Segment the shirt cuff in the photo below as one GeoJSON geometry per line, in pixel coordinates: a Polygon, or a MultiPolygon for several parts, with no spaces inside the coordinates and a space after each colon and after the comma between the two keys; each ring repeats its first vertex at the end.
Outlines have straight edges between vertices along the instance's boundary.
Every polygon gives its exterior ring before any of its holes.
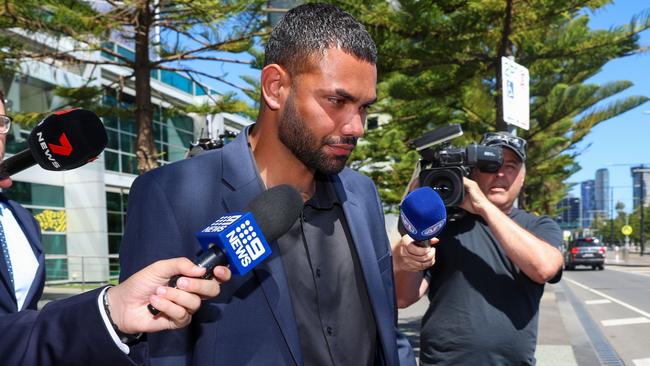
{"type": "Polygon", "coordinates": [[[126,354],[129,354],[130,350],[129,346],[128,346],[122,342],[117,334],[114,329],[106,313],[103,303],[103,299],[104,293],[111,287],[109,286],[103,289],[100,293],[98,297],[98,304],[99,310],[105,326],[110,336],[120,350],[126,354]]]}

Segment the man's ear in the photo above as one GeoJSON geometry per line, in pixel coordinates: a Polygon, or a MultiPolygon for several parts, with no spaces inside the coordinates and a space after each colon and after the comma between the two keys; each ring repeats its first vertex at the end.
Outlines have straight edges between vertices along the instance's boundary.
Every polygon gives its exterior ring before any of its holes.
{"type": "Polygon", "coordinates": [[[524,165],[522,165],[523,172],[523,176],[521,181],[520,190],[520,191],[523,190],[524,184],[525,186],[526,176],[526,166],[524,165]]]}
{"type": "Polygon", "coordinates": [[[287,71],[281,66],[277,64],[269,64],[262,70],[261,81],[261,87],[263,102],[272,110],[278,110],[282,104],[284,99],[284,93],[288,90],[287,86],[290,85],[290,77],[287,71]]]}

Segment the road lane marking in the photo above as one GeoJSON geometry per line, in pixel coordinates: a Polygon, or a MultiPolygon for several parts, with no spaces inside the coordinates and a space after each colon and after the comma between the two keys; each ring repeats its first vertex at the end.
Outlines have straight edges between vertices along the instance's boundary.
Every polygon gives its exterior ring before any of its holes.
{"type": "Polygon", "coordinates": [[[650,358],[646,358],[642,359],[636,359],[632,360],[634,366],[650,366],[650,358]]]}
{"type": "Polygon", "coordinates": [[[588,305],[590,305],[605,304],[613,302],[607,299],[598,299],[596,300],[588,300],[584,302],[588,305]]]}
{"type": "Polygon", "coordinates": [[[565,280],[570,282],[573,284],[602,297],[608,299],[637,313],[641,315],[646,318],[650,318],[650,313],[648,313],[631,305],[605,294],[597,290],[591,288],[571,279],[565,278],[565,280]]]}
{"type": "Polygon", "coordinates": [[[650,319],[643,317],[639,317],[635,318],[624,318],[616,319],[602,320],[601,323],[605,326],[609,326],[630,325],[637,324],[650,323],[650,319]]]}

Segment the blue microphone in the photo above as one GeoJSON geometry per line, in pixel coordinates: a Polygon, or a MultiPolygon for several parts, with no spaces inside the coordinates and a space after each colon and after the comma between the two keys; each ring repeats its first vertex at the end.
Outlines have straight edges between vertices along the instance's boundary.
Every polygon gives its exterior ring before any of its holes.
{"type": "Polygon", "coordinates": [[[415,244],[422,247],[429,247],[429,240],[441,232],[445,225],[447,217],[446,212],[446,208],[442,199],[432,188],[427,186],[416,189],[409,193],[401,204],[400,215],[400,230],[401,235],[407,234],[416,240],[415,244]]]}
{"type": "MultiPolygon", "coordinates": [[[[276,240],[289,230],[300,216],[303,206],[303,201],[299,193],[292,187],[288,185],[279,185],[266,190],[249,203],[243,212],[236,212],[225,214],[195,235],[204,250],[194,262],[198,267],[206,268],[206,272],[201,278],[208,279],[213,277],[213,269],[219,265],[228,265],[232,272],[237,275],[244,275],[253,269],[271,254],[271,249],[268,243],[276,240]]],[[[170,279],[169,286],[175,288],[180,275],[176,275],[170,279]]],[[[157,315],[160,311],[149,303],[148,308],[153,315],[157,315]]]]}

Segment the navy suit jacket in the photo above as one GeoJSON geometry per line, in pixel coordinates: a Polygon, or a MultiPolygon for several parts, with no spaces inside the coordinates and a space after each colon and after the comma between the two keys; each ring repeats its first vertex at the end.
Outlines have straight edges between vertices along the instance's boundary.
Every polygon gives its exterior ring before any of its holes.
{"type": "MultiPolygon", "coordinates": [[[[120,256],[123,279],[156,260],[181,256],[192,258],[201,250],[194,234],[228,212],[242,211],[250,201],[262,192],[246,140],[247,129],[222,149],[210,151],[195,157],[156,169],[139,177],[132,186],[128,204],[127,220],[120,256]]],[[[194,316],[190,327],[183,330],[148,335],[150,362],[155,365],[303,365],[300,343],[289,290],[282,261],[278,254],[277,243],[272,242],[272,256],[245,276],[233,276],[232,280],[222,285],[220,296],[204,304],[194,316]]],[[[379,347],[376,365],[415,365],[414,354],[407,340],[396,328],[397,321],[390,246],[386,236],[382,209],[375,186],[370,179],[349,169],[330,177],[342,205],[359,258],[377,328],[379,347]]]]}
{"type": "Polygon", "coordinates": [[[130,358],[117,347],[107,331],[99,311],[98,298],[101,288],[68,298],[48,303],[41,311],[31,310],[23,310],[19,312],[0,316],[0,363],[4,366],[19,366],[94,365],[116,366],[121,365],[134,365],[138,354],[145,354],[134,352],[136,358],[130,358]]]}
{"type": "Polygon", "coordinates": [[[41,234],[39,225],[30,212],[14,201],[9,200],[0,193],[0,200],[10,208],[16,220],[20,225],[31,246],[38,261],[39,267],[22,309],[17,309],[17,303],[4,259],[0,261],[0,364],[7,366],[20,365],[111,365],[133,365],[135,359],[131,359],[119,349],[111,338],[101,317],[97,301],[100,289],[66,299],[49,303],[40,311],[36,311],[38,302],[43,292],[45,277],[44,252],[40,242],[41,234]]]}
{"type": "Polygon", "coordinates": [[[41,243],[41,234],[39,225],[30,212],[14,201],[7,199],[4,195],[0,194],[0,201],[8,206],[19,224],[31,247],[38,262],[38,268],[34,280],[23,305],[22,309],[17,309],[17,303],[14,291],[10,281],[9,275],[5,261],[0,256],[0,315],[18,312],[20,310],[29,309],[35,310],[43,291],[45,278],[44,252],[41,243]]]}

